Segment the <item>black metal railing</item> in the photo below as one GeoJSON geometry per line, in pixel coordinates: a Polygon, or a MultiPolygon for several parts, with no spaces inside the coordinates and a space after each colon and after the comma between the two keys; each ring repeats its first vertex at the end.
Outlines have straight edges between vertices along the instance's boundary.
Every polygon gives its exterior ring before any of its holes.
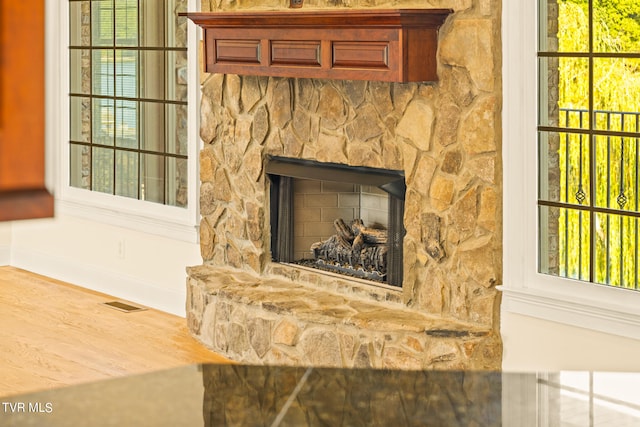
{"type": "Polygon", "coordinates": [[[549,182],[549,187],[558,186],[558,200],[546,204],[557,209],[557,244],[558,275],[598,283],[634,289],[640,289],[640,223],[640,112],[624,112],[578,109],[560,109],[559,122],[557,164],[548,166],[558,170],[548,175],[558,182],[549,182]]]}

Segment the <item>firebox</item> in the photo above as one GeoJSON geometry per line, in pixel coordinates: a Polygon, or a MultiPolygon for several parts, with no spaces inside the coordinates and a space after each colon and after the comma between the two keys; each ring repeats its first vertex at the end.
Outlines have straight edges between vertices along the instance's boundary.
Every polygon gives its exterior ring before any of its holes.
{"type": "Polygon", "coordinates": [[[399,171],[279,157],[268,157],[266,170],[270,183],[270,223],[272,260],[281,263],[291,263],[398,287],[402,286],[403,269],[404,203],[406,187],[404,173],[399,171]]]}

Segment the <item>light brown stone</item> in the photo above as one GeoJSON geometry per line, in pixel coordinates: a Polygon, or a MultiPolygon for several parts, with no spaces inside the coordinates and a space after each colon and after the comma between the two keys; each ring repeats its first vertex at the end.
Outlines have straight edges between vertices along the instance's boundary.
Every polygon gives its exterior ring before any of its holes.
{"type": "Polygon", "coordinates": [[[390,83],[386,82],[380,82],[374,81],[369,83],[369,90],[371,94],[373,103],[380,117],[385,117],[393,111],[393,104],[391,98],[391,92],[390,83]]]}
{"type": "Polygon", "coordinates": [[[423,154],[418,161],[416,167],[413,177],[409,179],[408,184],[414,189],[423,195],[428,195],[432,180],[437,166],[437,162],[429,156],[423,154]]]}
{"type": "Polygon", "coordinates": [[[408,183],[414,176],[416,161],[418,157],[418,150],[410,145],[402,143],[396,145],[398,145],[403,154],[402,164],[405,174],[408,183]]]}
{"type": "Polygon", "coordinates": [[[302,365],[301,357],[297,354],[288,352],[280,348],[272,347],[265,358],[264,362],[270,364],[274,365],[293,366],[298,366],[302,365]]]}
{"type": "MultiPolygon", "coordinates": [[[[216,172],[214,182],[211,186],[214,200],[229,202],[232,200],[233,194],[231,189],[231,185],[228,177],[224,169],[220,168],[216,172]]],[[[204,212],[205,205],[211,205],[210,201],[201,201],[201,212],[205,213],[204,212]]],[[[204,183],[203,187],[208,184],[210,183],[204,183]]]]}
{"type": "Polygon", "coordinates": [[[419,353],[421,353],[424,351],[424,347],[423,343],[419,340],[412,336],[407,336],[404,341],[404,345],[415,351],[419,353]]]}
{"type": "Polygon", "coordinates": [[[454,195],[454,180],[438,175],[436,175],[430,187],[429,195],[433,206],[440,211],[442,211],[449,207],[454,195]]]}
{"type": "Polygon", "coordinates": [[[215,116],[212,106],[212,100],[203,94],[200,105],[200,109],[201,119],[202,124],[199,131],[200,136],[204,143],[211,143],[217,135],[217,127],[216,121],[211,119],[215,116]]]}
{"type": "Polygon", "coordinates": [[[245,206],[247,214],[247,225],[248,237],[253,241],[257,241],[261,239],[263,235],[262,231],[264,227],[264,211],[262,207],[253,202],[247,202],[245,206]]]}
{"type": "Polygon", "coordinates": [[[495,253],[490,241],[487,245],[472,249],[459,252],[461,267],[466,273],[468,277],[473,279],[476,282],[487,288],[495,286],[499,279],[495,263],[495,253]]]}
{"type": "Polygon", "coordinates": [[[260,358],[264,357],[271,345],[271,321],[259,318],[248,319],[247,326],[247,333],[251,346],[258,356],[260,358]]]}
{"type": "Polygon", "coordinates": [[[349,361],[352,361],[354,358],[356,347],[357,342],[355,337],[351,334],[339,333],[339,338],[340,346],[344,361],[348,366],[350,365],[349,361]]]}
{"type": "Polygon", "coordinates": [[[223,100],[223,105],[236,117],[240,112],[241,81],[240,76],[231,74],[225,75],[225,80],[223,100]]]}
{"type": "MultiPolygon", "coordinates": [[[[416,191],[410,190],[405,194],[405,227],[407,231],[407,234],[404,239],[405,245],[413,239],[420,239],[420,235],[422,228],[421,222],[421,217],[424,206],[424,197],[416,191]]],[[[405,254],[406,257],[409,254],[405,254]]]]}
{"type": "Polygon", "coordinates": [[[493,26],[491,19],[480,19],[471,18],[454,20],[447,34],[441,34],[439,50],[442,61],[447,64],[466,68],[475,84],[480,90],[488,92],[493,91],[494,87],[495,72],[493,60],[487,60],[493,58],[495,54],[494,49],[493,26]]]}
{"type": "Polygon", "coordinates": [[[431,137],[435,116],[432,106],[422,100],[415,100],[409,104],[404,115],[400,121],[396,129],[396,134],[410,141],[418,150],[429,151],[431,144],[431,137]]]}
{"type": "Polygon", "coordinates": [[[480,0],[479,5],[480,3],[480,13],[485,16],[490,16],[492,12],[492,1],[490,0],[480,0]]]}
{"type": "Polygon", "coordinates": [[[221,162],[226,168],[232,176],[240,170],[242,166],[242,159],[243,153],[240,146],[233,143],[233,139],[230,139],[222,144],[223,161],[221,162]]]}
{"type": "Polygon", "coordinates": [[[215,234],[213,228],[205,217],[200,221],[200,247],[201,255],[204,261],[209,260],[213,258],[213,253],[216,241],[215,234]]]}
{"type": "Polygon", "coordinates": [[[281,134],[284,150],[284,155],[288,157],[297,158],[301,155],[304,145],[302,141],[291,131],[290,127],[286,128],[288,129],[283,130],[281,134]]]}
{"type": "Polygon", "coordinates": [[[423,213],[421,218],[422,238],[426,252],[434,261],[441,262],[446,256],[445,250],[442,245],[442,237],[441,232],[442,222],[442,218],[436,214],[432,213],[423,213]]]}
{"type": "Polygon", "coordinates": [[[318,93],[315,87],[313,79],[297,79],[295,82],[295,102],[296,108],[302,108],[309,112],[315,111],[318,103],[318,93]]]}
{"type": "Polygon", "coordinates": [[[269,78],[269,89],[271,93],[269,105],[270,115],[274,125],[279,128],[283,129],[292,117],[292,105],[291,88],[289,80],[277,78],[269,78]]]}
{"type": "Polygon", "coordinates": [[[398,114],[403,114],[407,106],[414,96],[416,91],[416,84],[411,83],[411,84],[392,85],[391,91],[394,107],[398,114]]]}
{"type": "Polygon", "coordinates": [[[454,144],[458,141],[457,133],[460,121],[461,109],[449,97],[439,106],[434,132],[434,140],[440,145],[444,147],[454,144]]]}
{"type": "Polygon", "coordinates": [[[203,100],[205,96],[209,101],[213,105],[221,106],[223,97],[222,98],[224,83],[224,74],[210,74],[202,86],[203,100]]]}
{"type": "Polygon", "coordinates": [[[474,176],[476,176],[486,182],[491,184],[495,183],[495,156],[491,155],[481,155],[483,156],[478,156],[472,159],[466,163],[466,170],[474,176]]]}
{"type": "Polygon", "coordinates": [[[364,100],[368,82],[364,81],[344,81],[344,90],[346,95],[350,101],[353,106],[358,107],[364,100]]]}
{"type": "Polygon", "coordinates": [[[362,344],[358,349],[355,357],[353,363],[353,368],[364,369],[371,368],[373,367],[373,363],[371,359],[372,350],[369,345],[362,344]]]}
{"type": "Polygon", "coordinates": [[[495,97],[489,96],[477,102],[462,121],[459,129],[458,138],[463,145],[467,154],[472,155],[495,152],[496,148],[495,116],[496,108],[496,101],[495,97]]]}
{"type": "Polygon", "coordinates": [[[395,142],[395,140],[391,141],[383,141],[382,148],[382,155],[383,163],[382,167],[386,169],[403,171],[404,159],[404,153],[401,147],[398,146],[395,142]]]}
{"type": "Polygon", "coordinates": [[[300,339],[300,344],[306,359],[315,366],[328,366],[333,367],[342,366],[342,362],[339,343],[337,337],[334,332],[323,330],[318,330],[312,329],[304,332],[300,339]]]}
{"type": "Polygon", "coordinates": [[[441,70],[441,77],[442,91],[452,97],[457,105],[461,107],[466,107],[470,105],[477,95],[477,89],[475,88],[467,70],[460,67],[451,67],[443,66],[441,70]]]}
{"type": "Polygon", "coordinates": [[[487,294],[474,294],[475,296],[471,302],[468,312],[469,318],[472,322],[479,324],[491,325],[493,320],[495,298],[492,292],[487,294]]]}
{"type": "Polygon", "coordinates": [[[269,121],[268,112],[265,106],[261,106],[257,108],[253,117],[253,121],[251,131],[251,133],[253,140],[260,144],[264,142],[267,135],[269,131],[269,121]]]}
{"type": "Polygon", "coordinates": [[[457,150],[453,150],[445,153],[444,158],[442,162],[441,169],[444,172],[448,174],[458,174],[462,166],[462,153],[457,150]]]}
{"type": "Polygon", "coordinates": [[[264,143],[265,150],[265,154],[276,155],[284,155],[284,149],[281,138],[279,132],[273,132],[268,134],[264,143]]]}
{"type": "Polygon", "coordinates": [[[207,215],[211,213],[215,210],[217,200],[214,185],[210,182],[202,183],[200,190],[200,211],[202,215],[207,215]]]}
{"type": "Polygon", "coordinates": [[[245,221],[243,217],[238,212],[230,211],[232,213],[228,217],[225,225],[228,235],[236,239],[236,241],[241,241],[245,240],[247,236],[246,231],[245,221]]]}
{"type": "Polygon", "coordinates": [[[467,191],[454,205],[450,212],[449,217],[450,226],[451,230],[455,231],[457,237],[457,241],[452,243],[463,240],[472,235],[476,227],[476,223],[478,214],[478,195],[477,188],[474,187],[467,191]]]}
{"type": "Polygon", "coordinates": [[[294,323],[289,320],[285,319],[278,323],[274,330],[273,339],[274,344],[282,344],[292,346],[296,343],[300,330],[298,326],[294,323]]]}
{"type": "Polygon", "coordinates": [[[243,111],[247,112],[251,110],[259,101],[262,97],[260,85],[259,77],[253,76],[245,76],[242,82],[242,90],[241,95],[242,107],[243,111]]]}
{"type": "Polygon", "coordinates": [[[225,251],[226,258],[225,263],[230,266],[236,268],[243,268],[243,257],[241,252],[237,248],[237,247],[229,242],[226,246],[225,251]]]}
{"type": "Polygon", "coordinates": [[[489,231],[494,232],[497,230],[498,200],[498,195],[493,187],[488,187],[482,190],[481,196],[480,209],[478,216],[478,224],[489,231]]]}
{"type": "Polygon", "coordinates": [[[249,342],[248,342],[245,328],[241,324],[235,323],[231,323],[229,326],[228,337],[226,341],[230,351],[240,355],[247,351],[249,348],[249,342]]]}
{"type": "Polygon", "coordinates": [[[210,147],[206,147],[199,153],[200,161],[200,180],[203,182],[212,182],[214,179],[214,160],[212,151],[210,147]]]}
{"type": "Polygon", "coordinates": [[[251,141],[251,134],[252,118],[247,116],[242,116],[237,119],[235,128],[235,132],[233,141],[238,151],[238,153],[243,154],[251,141]]]}
{"type": "Polygon", "coordinates": [[[446,305],[446,290],[450,279],[437,270],[431,270],[432,272],[428,273],[426,269],[421,269],[421,285],[417,291],[417,297],[424,308],[428,313],[435,315],[442,315],[446,305]]]}
{"type": "Polygon", "coordinates": [[[347,150],[348,157],[351,163],[355,165],[371,167],[377,168],[381,168],[383,164],[382,158],[379,152],[374,149],[373,148],[371,143],[352,143],[347,150]]]}
{"type": "Polygon", "coordinates": [[[366,103],[357,110],[357,115],[354,121],[347,126],[348,135],[353,139],[360,141],[365,141],[379,136],[383,133],[377,111],[371,103],[366,103]]]}
{"type": "Polygon", "coordinates": [[[320,91],[320,99],[318,109],[318,113],[321,117],[321,126],[330,129],[334,129],[344,124],[348,116],[348,112],[345,104],[340,94],[333,85],[327,83],[320,91]]]}
{"type": "Polygon", "coordinates": [[[246,267],[251,270],[257,273],[261,273],[263,271],[264,263],[264,252],[259,249],[262,247],[262,241],[254,241],[257,247],[255,248],[248,248],[243,251],[243,262],[246,267]]]}
{"type": "Polygon", "coordinates": [[[412,369],[416,370],[422,368],[422,362],[414,355],[401,349],[393,347],[389,347],[384,350],[382,358],[382,367],[386,369],[412,369]]]}
{"type": "Polygon", "coordinates": [[[454,343],[450,342],[440,341],[436,341],[429,346],[426,356],[430,362],[430,363],[445,362],[457,360],[460,354],[460,350],[454,343]]]}
{"type": "Polygon", "coordinates": [[[243,164],[246,168],[245,172],[247,177],[253,182],[258,182],[262,176],[263,166],[262,151],[262,147],[258,145],[254,145],[248,149],[246,153],[243,158],[243,164]]]}

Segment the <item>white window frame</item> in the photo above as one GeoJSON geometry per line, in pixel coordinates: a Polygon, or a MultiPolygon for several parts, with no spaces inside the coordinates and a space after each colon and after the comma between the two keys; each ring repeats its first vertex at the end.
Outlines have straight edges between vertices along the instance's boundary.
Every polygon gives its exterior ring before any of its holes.
{"type": "Polygon", "coordinates": [[[538,248],[537,187],[538,183],[537,116],[537,69],[537,0],[509,0],[502,4],[503,89],[503,221],[503,287],[502,311],[520,314],[629,338],[640,339],[640,292],[551,276],[538,273],[538,248]]]}
{"type": "MultiPolygon", "coordinates": [[[[193,22],[188,23],[188,147],[188,204],[186,208],[170,206],[71,187],[69,183],[69,65],[69,1],[46,0],[46,94],[47,186],[54,191],[56,215],[69,215],[188,242],[197,243],[199,238],[198,226],[199,222],[198,197],[199,181],[199,153],[202,143],[199,137],[199,101],[200,97],[198,51],[199,31],[193,22]]],[[[195,11],[198,6],[196,0],[188,0],[188,11],[195,11]]]]}

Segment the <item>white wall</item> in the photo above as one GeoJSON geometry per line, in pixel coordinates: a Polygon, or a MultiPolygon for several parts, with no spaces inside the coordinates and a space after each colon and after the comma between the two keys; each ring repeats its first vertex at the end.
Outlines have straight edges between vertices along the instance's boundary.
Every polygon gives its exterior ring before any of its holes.
{"type": "Polygon", "coordinates": [[[10,261],[11,233],[11,222],[0,222],[0,266],[4,265],[8,265],[10,261]]]}
{"type": "Polygon", "coordinates": [[[503,369],[507,371],[555,371],[559,370],[614,371],[640,372],[640,340],[631,339],[618,336],[521,315],[502,312],[502,331],[504,343],[503,369]]]}
{"type": "MultiPolygon", "coordinates": [[[[57,214],[55,219],[34,220],[14,222],[12,226],[10,265],[31,271],[165,311],[184,316],[186,297],[186,266],[202,264],[198,244],[168,238],[62,214],[57,214]]],[[[0,232],[0,244],[3,237],[0,232]]]]}

